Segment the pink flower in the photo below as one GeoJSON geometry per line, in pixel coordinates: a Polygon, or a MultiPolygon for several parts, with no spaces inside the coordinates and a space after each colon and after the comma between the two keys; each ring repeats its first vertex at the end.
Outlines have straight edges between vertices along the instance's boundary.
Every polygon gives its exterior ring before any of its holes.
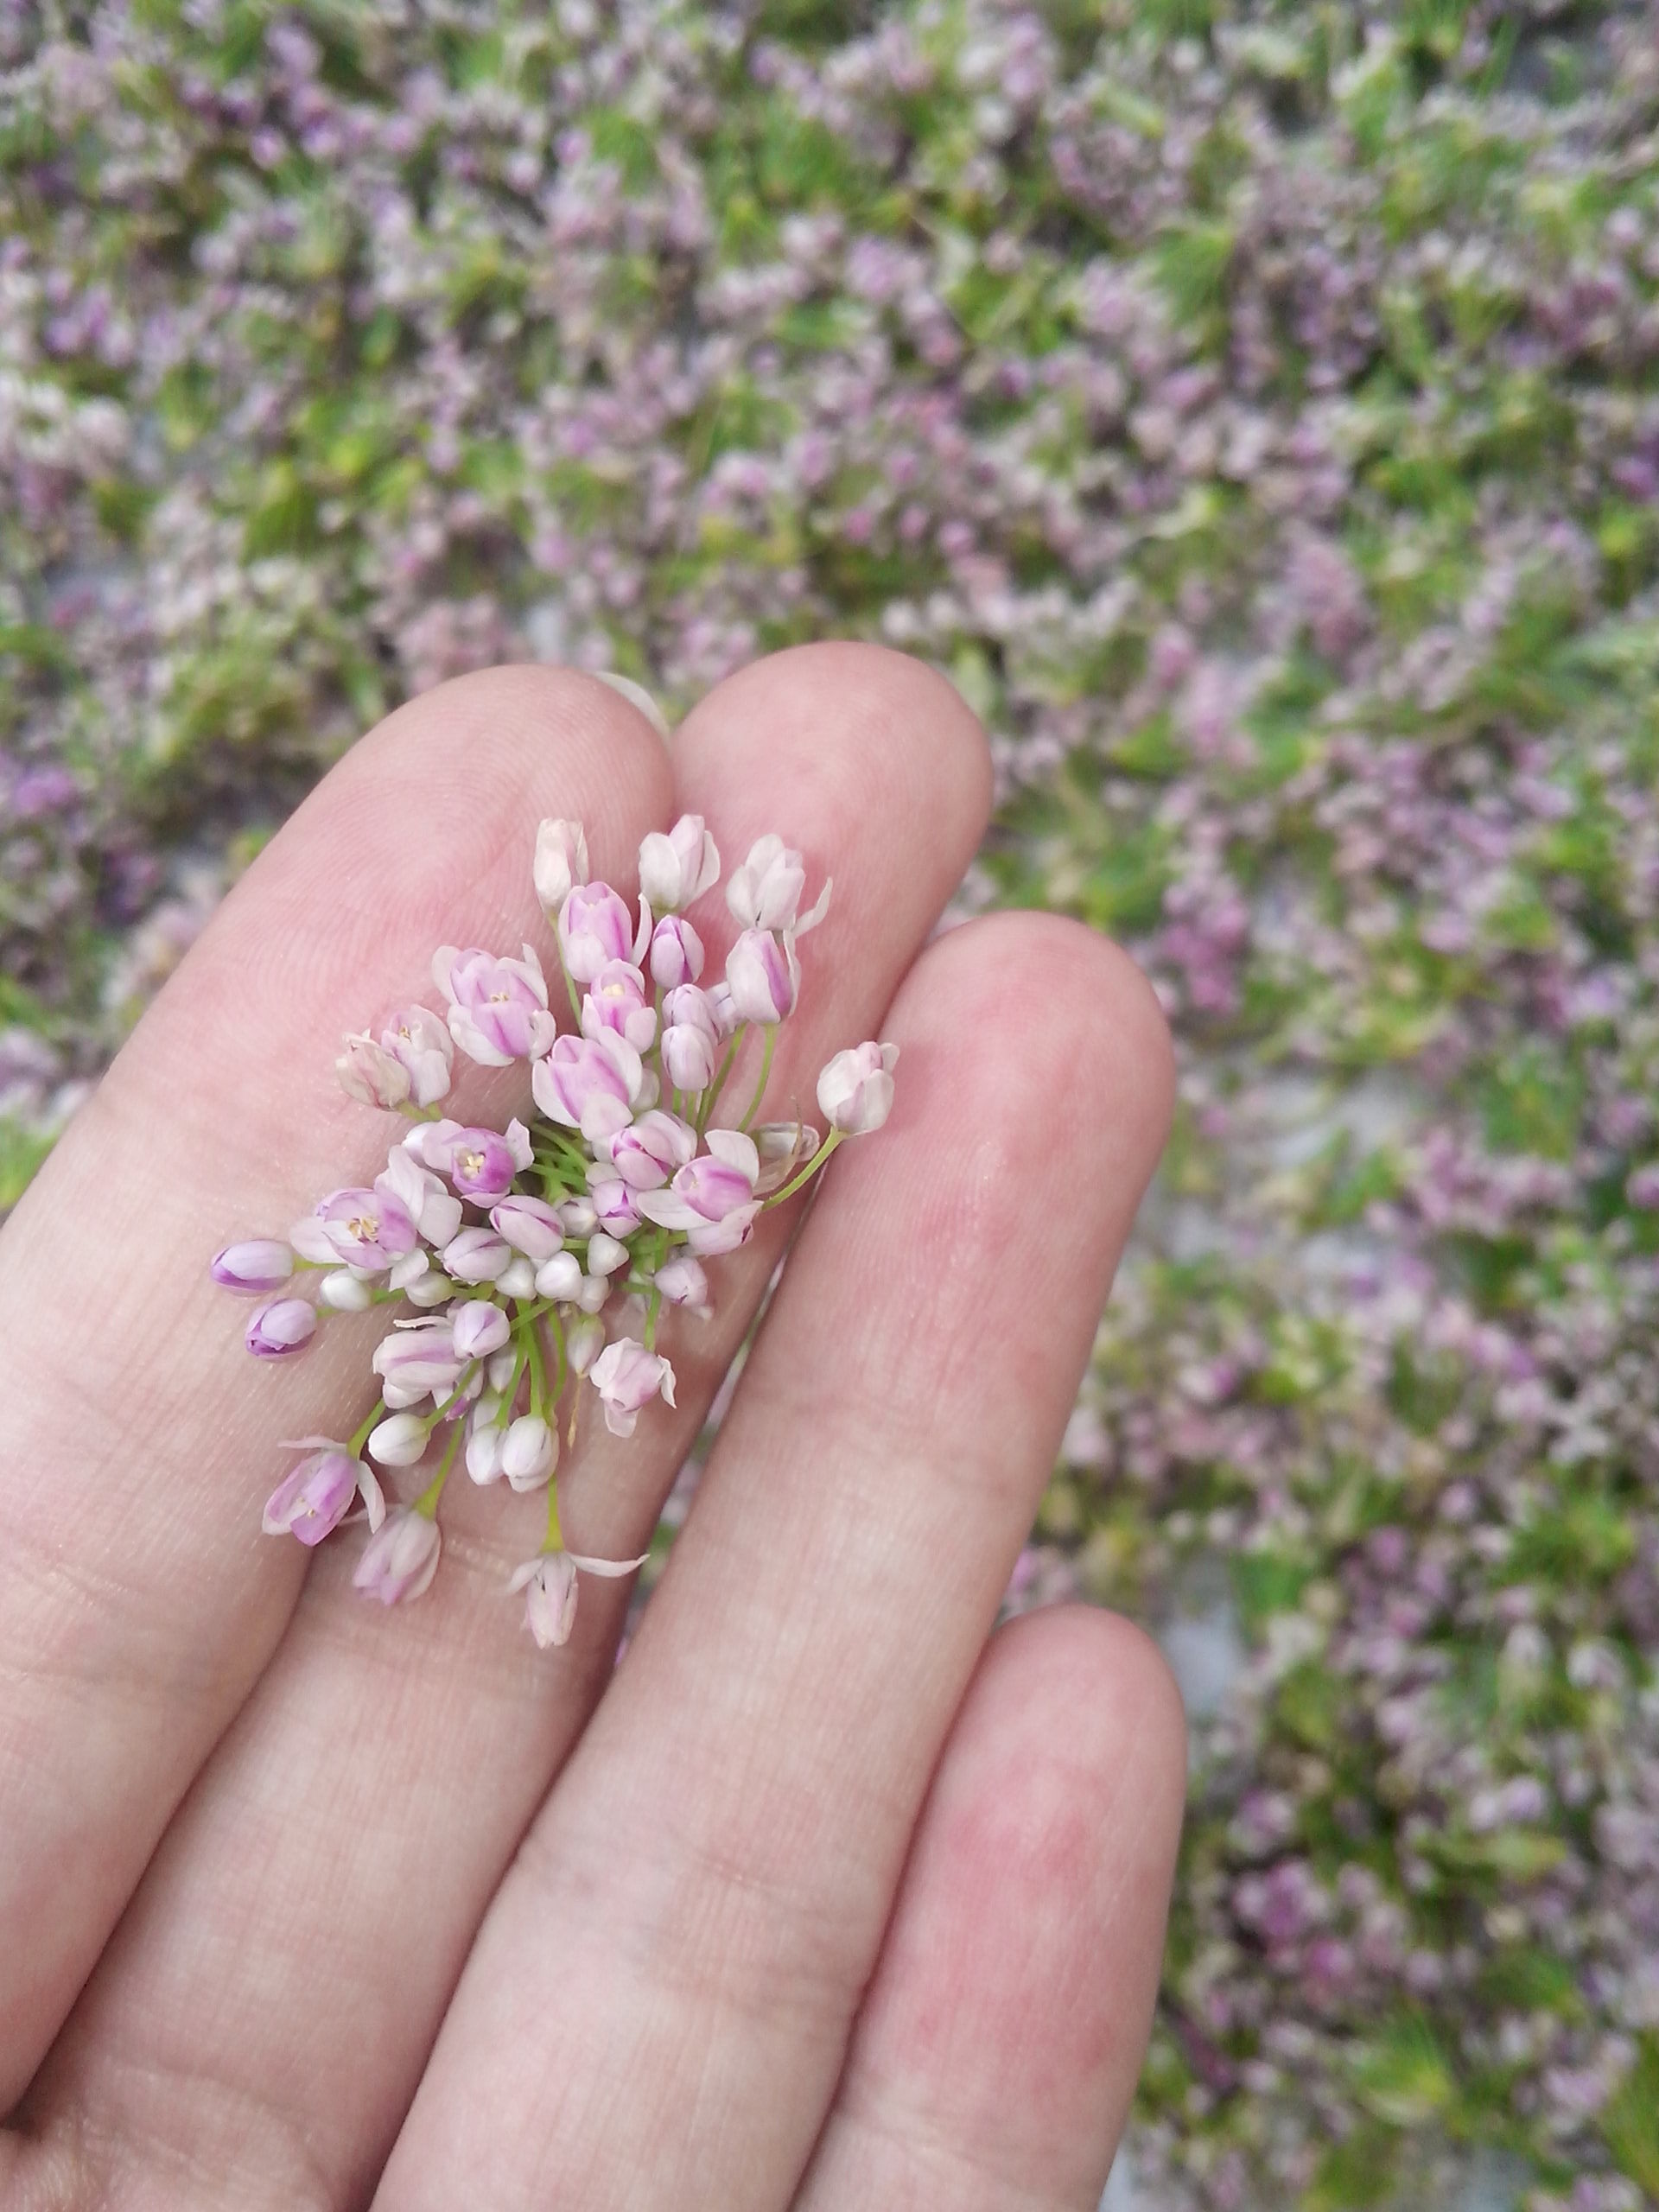
{"type": "Polygon", "coordinates": [[[241,1294],[268,1295],[286,1283],[294,1273],[295,1256],[287,1242],[266,1238],[246,1240],[226,1246],[214,1257],[209,1268],[212,1280],[219,1286],[241,1294]]]}
{"type": "Polygon", "coordinates": [[[816,1154],[820,1141],[817,1128],[799,1122],[758,1124],[752,1132],[761,1164],[754,1191],[759,1198],[768,1195],[791,1179],[796,1169],[816,1154]]]}
{"type": "Polygon", "coordinates": [[[609,962],[629,960],[635,934],[627,907],[618,893],[607,884],[597,882],[575,887],[568,893],[559,912],[557,931],[566,969],[575,982],[585,984],[593,982],[609,962]]]}
{"type": "Polygon", "coordinates": [[[617,1436],[626,1437],[633,1433],[639,1411],[658,1393],[671,1407],[675,1404],[673,1370],[668,1362],[634,1338],[621,1337],[608,1345],[593,1364],[590,1379],[601,1396],[607,1427],[617,1436]]]}
{"type": "Polygon", "coordinates": [[[656,1272],[653,1283],[666,1304],[683,1305],[703,1319],[710,1317],[712,1307],[707,1274],[698,1260],[685,1253],[664,1262],[656,1272]]]}
{"type": "Polygon", "coordinates": [[[303,1299],[290,1298],[274,1300],[257,1307],[251,1318],[245,1336],[249,1351],[260,1357],[283,1357],[302,1350],[315,1334],[317,1319],[315,1308],[303,1299]]]}
{"type": "Polygon", "coordinates": [[[705,956],[702,939],[690,923],[677,915],[667,915],[657,923],[651,939],[650,970],[656,985],[666,990],[695,982],[702,971],[705,956]]]}
{"type": "Polygon", "coordinates": [[[766,931],[752,928],[740,935],[727,959],[726,977],[734,1009],[741,1020],[772,1026],[791,1014],[798,1000],[800,975],[799,963],[791,938],[779,939],[766,931]]]}
{"type": "Polygon", "coordinates": [[[801,854],[785,846],[780,837],[772,833],[759,838],[728,882],[727,906],[744,930],[781,931],[798,936],[817,925],[827,911],[831,887],[828,880],[815,906],[798,919],[798,905],[804,890],[805,874],[801,854]]]}
{"type": "Polygon", "coordinates": [[[270,1497],[261,1522],[266,1534],[290,1533],[307,1547],[316,1545],[339,1524],[356,1496],[361,1494],[372,1530],[379,1528],[385,1513],[380,1485],[368,1465],[351,1454],[346,1446],[329,1438],[302,1438],[296,1447],[308,1452],[270,1497]]]}
{"type": "Polygon", "coordinates": [[[645,1076],[639,1052],[617,1033],[606,1029],[594,1037],[561,1036],[545,1058],[536,1063],[531,1084],[537,1103],[550,1118],[567,1127],[577,1127],[589,1141],[596,1144],[627,1124],[644,1088],[645,1076]]]}
{"type": "Polygon", "coordinates": [[[415,1105],[423,1108],[444,1097],[450,1088],[454,1052],[453,1039],[443,1020],[424,1006],[416,1005],[396,1014],[380,1034],[379,1046],[403,1066],[410,1078],[409,1097],[415,1105]]]}
{"type": "Polygon", "coordinates": [[[605,1332],[603,1324],[594,1316],[584,1315],[571,1321],[566,1331],[566,1350],[571,1372],[579,1376],[588,1372],[604,1344],[605,1332]]]}
{"type": "Polygon", "coordinates": [[[641,1217],[638,1211],[633,1190],[618,1176],[594,1181],[589,1194],[595,1217],[595,1226],[590,1236],[602,1232],[613,1239],[626,1238],[639,1227],[641,1217]]]}
{"type": "Polygon", "coordinates": [[[423,1163],[417,1150],[426,1137],[428,1125],[423,1124],[390,1154],[386,1171],[375,1180],[376,1194],[397,1201],[415,1224],[421,1238],[428,1243],[442,1246],[454,1236],[461,1220],[461,1201],[445,1188],[436,1173],[423,1163]]]}
{"type": "Polygon", "coordinates": [[[410,1408],[429,1394],[440,1400],[450,1395],[458,1381],[462,1363],[454,1351],[451,1323],[446,1319],[437,1318],[399,1325],[377,1347],[372,1357],[372,1370],[383,1379],[385,1401],[390,1409],[410,1408]]]}
{"type": "Polygon", "coordinates": [[[514,1194],[504,1198],[490,1211],[491,1225],[512,1247],[538,1268],[561,1250],[564,1236],[558,1212],[550,1204],[535,1198],[514,1194]]]}
{"type": "Polygon", "coordinates": [[[487,1227],[475,1226],[464,1229],[443,1249],[442,1260],[447,1273],[455,1281],[474,1285],[495,1281],[511,1263],[513,1253],[506,1240],[487,1227]]]}
{"type": "Polygon", "coordinates": [[[701,815],[683,815],[668,833],[651,832],[641,842],[639,857],[639,873],[641,893],[654,911],[669,914],[688,906],[718,880],[721,865],[718,851],[701,815]]]}
{"type": "Polygon", "coordinates": [[[660,1187],[676,1169],[690,1162],[696,1152],[696,1133],[681,1118],[664,1110],[651,1110],[611,1137],[602,1147],[622,1181],[636,1191],[660,1187]]]}
{"type": "Polygon", "coordinates": [[[709,1014],[714,1022],[716,1036],[722,1040],[729,1040],[739,1027],[741,1018],[734,1003],[730,982],[722,977],[709,988],[706,995],[709,1014]]]}
{"type": "Polygon", "coordinates": [[[474,1299],[465,1301],[451,1310],[453,1346],[459,1359],[468,1363],[498,1351],[508,1343],[512,1327],[505,1312],[489,1300],[474,1299]]]}
{"type": "Polygon", "coordinates": [[[543,1416],[528,1413],[513,1421],[507,1429],[502,1449],[502,1467],[511,1487],[518,1492],[536,1489],[549,1480],[557,1462],[557,1435],[543,1416]]]}
{"type": "Polygon", "coordinates": [[[606,1030],[620,1035],[639,1052],[648,1050],[656,1035],[657,1014],[646,991],[644,976],[629,961],[619,959],[607,963],[594,977],[582,1001],[581,1020],[583,1034],[592,1039],[606,1030]]]}
{"type": "Polygon", "coordinates": [[[484,950],[442,947],[434,957],[432,975],[448,1002],[448,1026],[455,1045],[472,1059],[486,1065],[505,1065],[516,1059],[537,1058],[547,1051],[556,1033],[556,1022],[549,1011],[545,979],[533,949],[526,944],[521,960],[498,957],[484,950]]]}
{"type": "Polygon", "coordinates": [[[525,1623],[539,1649],[561,1646],[569,1639],[576,1609],[578,1589],[575,1567],[567,1553],[544,1554],[517,1568],[508,1585],[509,1592],[526,1591],[525,1623]]]}
{"type": "Polygon", "coordinates": [[[583,1277],[581,1264],[573,1252],[563,1251],[552,1255],[537,1268],[534,1285],[537,1296],[562,1303],[574,1302],[580,1295],[583,1277]]]}
{"type": "Polygon", "coordinates": [[[390,1268],[397,1259],[413,1250],[420,1240],[416,1222],[397,1196],[378,1189],[347,1188],[332,1192],[317,1203],[315,1231],[308,1231],[308,1242],[320,1236],[325,1258],[377,1273],[390,1268]]]}
{"type": "Polygon", "coordinates": [[[740,1131],[715,1128],[706,1135],[709,1151],[677,1172],[668,1190],[641,1192],[637,1201],[641,1214],[658,1225],[685,1231],[693,1255],[706,1256],[733,1249],[746,1240],[759,1205],[753,1197],[760,1164],[753,1141],[740,1131]]]}
{"type": "MultiPolygon", "coordinates": [[[[626,1244],[605,1230],[597,1230],[589,1240],[587,1255],[587,1268],[589,1278],[607,1278],[627,1265],[631,1256],[626,1244]]],[[[619,1185],[609,1187],[620,1190],[625,1187],[619,1185]]]]}
{"type": "Polygon", "coordinates": [[[628,1560],[614,1560],[556,1551],[543,1554],[518,1567],[508,1583],[509,1592],[527,1591],[526,1624],[540,1649],[561,1645],[569,1640],[575,1614],[578,1592],[577,1570],[610,1579],[624,1577],[645,1564],[649,1553],[628,1560]]]}
{"type": "Polygon", "coordinates": [[[533,1155],[529,1132],[522,1122],[513,1119],[505,1134],[484,1127],[467,1127],[445,1120],[418,1131],[420,1156],[429,1166],[447,1174],[459,1196],[481,1206],[490,1206],[507,1195],[515,1174],[530,1167],[533,1155]]]}
{"type": "Polygon", "coordinates": [[[532,876],[537,896],[550,923],[554,921],[574,885],[588,881],[589,865],[585,834],[581,823],[549,817],[538,825],[532,876]]]}
{"type": "Polygon", "coordinates": [[[387,1605],[419,1597],[429,1587],[437,1568],[442,1536],[435,1521],[411,1507],[395,1507],[372,1537],[353,1576],[354,1587],[387,1605]]]}
{"type": "Polygon", "coordinates": [[[893,1103],[894,1087],[892,1072],[899,1052],[897,1046],[870,1041],[836,1053],[823,1070],[817,1086],[817,1101],[831,1128],[849,1135],[872,1132],[885,1124],[893,1103]]]}
{"type": "Polygon", "coordinates": [[[465,1452],[465,1461],[468,1476],[475,1484],[485,1487],[500,1479],[505,1472],[502,1458],[506,1432],[499,1421],[499,1400],[490,1397],[480,1400],[472,1414],[465,1452]]]}
{"type": "Polygon", "coordinates": [[[366,1442],[369,1452],[382,1465],[398,1468],[416,1465],[425,1455],[430,1438],[429,1421],[409,1411],[397,1411],[376,1424],[366,1442]]]}
{"type": "Polygon", "coordinates": [[[713,1080],[718,1060],[719,1041],[707,1031],[686,1023],[664,1030],[662,1044],[662,1065],[671,1084],[683,1093],[696,1093],[707,1088],[713,1080]]]}
{"type": "Polygon", "coordinates": [[[347,1095],[362,1103],[390,1110],[398,1108],[410,1096],[410,1082],[408,1071],[402,1063],[366,1033],[348,1033],[334,1065],[339,1081],[347,1095]]]}

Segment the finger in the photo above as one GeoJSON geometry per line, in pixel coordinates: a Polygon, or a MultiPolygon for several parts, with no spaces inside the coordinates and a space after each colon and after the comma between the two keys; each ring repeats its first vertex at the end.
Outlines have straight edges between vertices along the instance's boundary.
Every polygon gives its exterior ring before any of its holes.
{"type": "Polygon", "coordinates": [[[1029,1616],[993,1639],[954,1725],[919,1825],[831,2112],[796,2202],[795,2212],[864,2212],[864,2207],[950,2206],[952,2212],[1096,2212],[1143,2058],[1156,1990],[1185,1789],[1185,1728],[1179,1694],[1155,1645],[1120,1618],[1070,1608],[1029,1616]]]}
{"type": "MultiPolygon", "coordinates": [[[[352,1552],[325,1549],[283,1648],[191,1800],[35,2094],[30,2115],[44,2133],[90,2109],[108,2137],[142,2127],[152,2157],[200,2136],[204,2101],[238,2113],[244,2187],[256,2202],[285,2202],[302,2167],[338,2201],[354,2201],[382,2164],[492,1889],[608,1672],[626,1592],[586,1583],[571,1646],[537,1656],[504,1592],[511,1563],[540,1547],[544,1502],[476,1496],[461,1482],[445,1497],[445,1567],[419,1605],[371,1616],[346,1587],[352,1552]]],[[[816,648],[758,665],[709,696],[677,740],[681,802],[703,813],[730,865],[768,824],[801,825],[813,867],[836,877],[830,918],[803,946],[807,978],[801,1014],[784,1029],[773,1090],[807,1096],[826,1054],[872,1025],[978,842],[988,786],[983,735],[953,690],[917,663],[867,647],[816,648]],[[936,832],[918,866],[906,827],[931,792],[936,832]]],[[[563,1519],[576,1548],[620,1558],[639,1552],[775,1262],[786,1222],[772,1216],[753,1247],[713,1268],[717,1321],[688,1326],[669,1347],[680,1371],[679,1406],[624,1442],[589,1427],[560,1482],[563,1519]]]]}
{"type": "Polygon", "coordinates": [[[1009,916],[951,932],[918,963],[882,1029],[903,1046],[899,1107],[880,1138],[837,1160],[799,1242],[669,1568],[625,1664],[493,1906],[377,2201],[392,2212],[449,2204],[467,2176],[503,2210],[541,2201],[549,2172],[584,2207],[696,2201],[772,2211],[795,2187],[827,2107],[922,1795],[1051,1465],[1114,1263],[1164,1133],[1171,1086],[1167,1040],[1149,991],[1122,957],[1071,924],[1009,916]]]}
{"type": "Polygon", "coordinates": [[[321,1190],[375,1171],[399,1124],[350,1104],[331,1071],[341,1031],[431,992],[429,957],[440,940],[519,942],[532,917],[523,854],[541,810],[587,813],[598,862],[621,868],[669,800],[669,768],[661,742],[639,715],[603,683],[570,674],[518,668],[461,680],[404,708],[346,756],[252,867],[143,1022],[7,1225],[0,1279],[0,1395],[12,1421],[0,1506],[0,1605],[7,1681],[0,1706],[0,1790],[7,1807],[8,1847],[0,1872],[0,2112],[10,2107],[56,2029],[191,1777],[257,1676],[292,1607],[304,1565],[300,1548],[261,1541],[257,1500],[272,1484],[274,1440],[337,1424],[365,1370],[363,1329],[344,1321],[293,1372],[273,1375],[243,1349],[244,1313],[207,1281],[207,1260],[229,1236],[288,1224],[321,1190]]]}

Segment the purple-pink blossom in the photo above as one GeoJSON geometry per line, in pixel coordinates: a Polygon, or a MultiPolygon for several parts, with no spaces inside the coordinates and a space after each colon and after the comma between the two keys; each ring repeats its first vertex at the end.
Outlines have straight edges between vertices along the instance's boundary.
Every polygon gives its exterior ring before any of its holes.
{"type": "Polygon", "coordinates": [[[898,1059],[897,1046],[868,1042],[836,1053],[823,1070],[816,1089],[818,1103],[831,1128],[847,1135],[866,1134],[880,1128],[888,1118],[894,1096],[893,1070],[898,1059]]]}
{"type": "Polygon", "coordinates": [[[521,960],[500,957],[481,949],[441,948],[433,959],[433,977],[448,1002],[448,1026],[455,1046],[474,1061],[488,1065],[506,1065],[518,1059],[537,1059],[551,1046],[556,1029],[540,963],[531,946],[524,945],[521,960]]]}
{"type": "Polygon", "coordinates": [[[639,1052],[614,1031],[602,1029],[594,1037],[568,1035],[559,1038],[548,1056],[537,1063],[531,1077],[536,1103],[550,1119],[569,1128],[579,1128],[589,1142],[599,1142],[626,1125],[644,1087],[644,1071],[639,1052]]]}
{"type": "Polygon", "coordinates": [[[794,1009],[799,991],[800,969],[792,942],[753,928],[739,936],[728,957],[725,978],[734,1011],[741,1020],[770,1026],[784,1020],[794,1009]]]}
{"type": "Polygon", "coordinates": [[[596,882],[575,886],[569,892],[558,913],[558,938],[566,969],[577,984],[590,984],[610,963],[631,961],[635,931],[626,905],[609,885],[596,882]]]}
{"type": "Polygon", "coordinates": [[[381,1489],[372,1470],[362,1459],[353,1457],[346,1446],[327,1437],[302,1439],[298,1446],[307,1453],[271,1494],[264,1509],[262,1525],[266,1534],[291,1533],[308,1548],[320,1542],[341,1522],[355,1497],[361,1495],[372,1530],[378,1529],[385,1513],[381,1489]]]}
{"type": "Polygon", "coordinates": [[[295,1255],[289,1243],[276,1238],[248,1239],[226,1246],[213,1258],[209,1270],[213,1280],[219,1286],[242,1294],[269,1295],[287,1282],[294,1273],[295,1255]]]}
{"type": "Polygon", "coordinates": [[[715,843],[700,815],[682,815],[669,832],[649,832],[639,849],[639,889],[651,908],[658,914],[672,914],[691,904],[718,880],[721,863],[715,843]]]}
{"type": "Polygon", "coordinates": [[[628,960],[608,961],[598,972],[584,996],[582,1007],[582,1029],[590,1039],[604,1030],[620,1035],[634,1050],[642,1053],[649,1049],[656,1035],[657,1014],[641,972],[628,960]]]}
{"type": "Polygon", "coordinates": [[[245,1336],[249,1351],[262,1358],[281,1358],[302,1351],[311,1339],[317,1325],[316,1310],[306,1300],[293,1297],[274,1300],[257,1307],[250,1318],[245,1336]]]}
{"type": "Polygon", "coordinates": [[[607,1427],[617,1436],[626,1437],[633,1433],[639,1411],[658,1395],[671,1407],[675,1404],[673,1370],[668,1361],[634,1338],[620,1338],[607,1345],[593,1364],[590,1379],[600,1394],[607,1427]]]}
{"type": "Polygon", "coordinates": [[[441,1535],[435,1521],[413,1507],[394,1507],[372,1537],[353,1575],[354,1587],[386,1605],[418,1598],[429,1586],[436,1570],[441,1548],[441,1535]]]}

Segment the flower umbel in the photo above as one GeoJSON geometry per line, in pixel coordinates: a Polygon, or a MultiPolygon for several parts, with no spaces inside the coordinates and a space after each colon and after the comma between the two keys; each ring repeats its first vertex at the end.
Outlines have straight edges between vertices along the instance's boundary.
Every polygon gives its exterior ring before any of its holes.
{"type": "Polygon", "coordinates": [[[582,1573],[625,1576],[644,1563],[570,1553],[559,1536],[556,1472],[583,1429],[581,1399],[590,1393],[610,1434],[628,1439],[658,1401],[676,1406],[676,1370],[657,1333],[692,1331],[711,1316],[717,1293],[704,1263],[746,1243],[763,1210],[792,1196],[848,1136],[879,1128],[892,1106],[896,1047],[868,1042],[836,1053],[817,1083],[828,1138],[798,1120],[760,1123],[780,1027],[795,1011],[802,983],[798,940],[823,918],[830,887],[803,912],[806,865],[778,836],[760,838],[726,887],[738,928],[719,979],[702,988],[706,948],[683,912],[720,880],[721,857],[702,817],[688,816],[641,844],[638,922],[623,893],[592,875],[583,825],[550,820],[537,836],[533,886],[554,932],[575,1024],[561,1035],[538,953],[442,947],[432,965],[446,1007],[410,1006],[346,1039],[336,1067],[348,1095],[409,1122],[376,1174],[327,1192],[285,1237],[251,1236],[224,1246],[209,1269],[220,1287],[257,1300],[245,1329],[250,1351],[268,1361],[301,1352],[334,1315],[388,1306],[389,1327],[370,1357],[378,1398],[350,1440],[314,1436],[264,1505],[264,1530],[317,1545],[363,1503],[370,1535],[353,1580],[386,1605],[421,1596],[442,1556],[439,1503],[457,1460],[473,1483],[547,1495],[548,1541],[512,1579],[538,1647],[569,1640],[582,1573]],[[527,1067],[534,1113],[501,1126],[445,1116],[457,1052],[488,1068],[527,1067]],[[418,1497],[388,1506],[374,1467],[417,1470],[418,1497]]]}

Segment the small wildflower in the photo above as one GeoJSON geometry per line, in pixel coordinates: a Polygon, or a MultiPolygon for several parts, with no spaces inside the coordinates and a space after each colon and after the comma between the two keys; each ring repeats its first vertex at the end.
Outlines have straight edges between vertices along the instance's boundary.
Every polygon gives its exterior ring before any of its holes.
{"type": "Polygon", "coordinates": [[[242,1294],[268,1296],[290,1280],[295,1269],[295,1255],[288,1243],[274,1238],[248,1239],[223,1248],[214,1257],[209,1268],[213,1281],[220,1287],[242,1294]]]}
{"type": "MultiPolygon", "coordinates": [[[[702,821],[691,816],[645,842],[639,929],[619,893],[587,877],[587,845],[580,823],[543,823],[534,867],[538,899],[556,913],[561,956],[573,987],[583,986],[577,1033],[557,1035],[538,957],[443,947],[433,962],[448,1019],[418,1007],[346,1039],[340,1074],[351,1095],[411,1118],[373,1182],[329,1191],[283,1241],[257,1238],[226,1247],[213,1262],[214,1281],[261,1300],[248,1325],[249,1349],[270,1359],[299,1350],[315,1332],[319,1309],[288,1288],[297,1263],[315,1266],[323,1312],[393,1306],[392,1325],[370,1357],[383,1403],[361,1455],[322,1438],[269,1499],[264,1525],[319,1542],[362,1496],[372,1531],[354,1580],[385,1604],[419,1594],[437,1568],[440,1495],[457,1459],[474,1485],[543,1488],[556,1470],[564,1406],[575,1436],[582,1382],[591,1380],[610,1433],[626,1438],[652,1399],[676,1403],[673,1368],[646,1338],[665,1310],[709,1317],[716,1295],[705,1262],[744,1243],[766,1198],[813,1169],[830,1147],[798,1120],[747,1130],[709,1124],[741,1051],[745,1021],[773,1027],[794,1010],[802,981],[795,940],[821,917],[824,899],[804,916],[800,858],[777,838],[760,840],[729,891],[744,925],[721,980],[703,989],[702,940],[678,911],[716,882],[720,857],[702,821]],[[494,1127],[441,1116],[457,1051],[489,1067],[528,1060],[538,1119],[494,1127]],[[431,1459],[442,1463],[420,1505],[386,1511],[370,1460],[393,1470],[431,1459]]],[[[824,1072],[820,1099],[838,1135],[875,1125],[891,1098],[890,1047],[842,1052],[824,1072]]],[[[622,1574],[639,1566],[549,1551],[520,1570],[532,1632],[544,1644],[567,1636],[578,1572],[622,1574]]]]}
{"type": "Polygon", "coordinates": [[[284,1357],[302,1350],[313,1338],[317,1322],[315,1309],[304,1300],[288,1298],[275,1300],[259,1306],[250,1319],[245,1333],[248,1349],[257,1357],[271,1358],[284,1357]]]}
{"type": "Polygon", "coordinates": [[[388,1513],[380,1528],[372,1535],[353,1576],[356,1589],[387,1605],[419,1598],[429,1587],[435,1573],[441,1549],[441,1533],[435,1520],[410,1507],[397,1507],[388,1513]]]}
{"type": "Polygon", "coordinates": [[[690,906],[718,881],[721,868],[719,853],[701,815],[683,815],[668,833],[652,832],[642,842],[638,857],[640,891],[654,912],[670,916],[690,906]]]}

